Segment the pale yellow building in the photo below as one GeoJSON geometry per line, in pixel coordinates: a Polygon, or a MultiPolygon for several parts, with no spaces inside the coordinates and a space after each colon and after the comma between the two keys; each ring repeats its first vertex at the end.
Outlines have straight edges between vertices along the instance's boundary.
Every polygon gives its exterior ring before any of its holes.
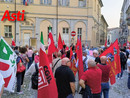
{"type": "Polygon", "coordinates": [[[104,44],[107,39],[107,33],[108,25],[103,15],[101,15],[101,19],[100,32],[100,45],[104,45],[104,44]]]}
{"type": "Polygon", "coordinates": [[[2,36],[6,39],[9,44],[11,43],[11,36],[13,35],[16,40],[16,44],[18,45],[22,45],[22,46],[27,44],[37,48],[39,47],[40,37],[40,32],[43,32],[44,40],[44,41],[47,46],[48,38],[48,27],[51,26],[52,28],[52,32],[55,43],[57,43],[58,37],[58,33],[60,33],[63,39],[67,45],[69,45],[74,42],[75,45],[78,36],[82,38],[82,43],[88,43],[90,47],[91,46],[98,46],[100,43],[100,34],[101,14],[102,0],[29,0],[28,6],[23,5],[23,0],[12,0],[0,0],[0,21],[2,17],[3,17],[5,10],[14,11],[20,11],[25,10],[25,21],[19,22],[18,20],[16,23],[16,29],[15,26],[15,22],[10,22],[7,20],[3,22],[1,20],[0,23],[0,36],[2,36]],[[76,35],[73,39],[71,36],[72,31],[76,31],[76,35]]]}

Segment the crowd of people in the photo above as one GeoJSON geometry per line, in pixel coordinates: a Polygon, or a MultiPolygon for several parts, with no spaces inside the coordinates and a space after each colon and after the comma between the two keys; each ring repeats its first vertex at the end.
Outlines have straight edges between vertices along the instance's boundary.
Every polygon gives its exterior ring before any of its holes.
{"type": "MultiPolygon", "coordinates": [[[[70,58],[70,50],[66,49],[66,45],[64,45],[62,50],[59,51],[54,53],[53,55],[53,59],[52,64],[50,64],[53,74],[54,75],[58,91],[58,98],[74,98],[75,94],[76,93],[77,93],[81,94],[83,98],[102,98],[100,97],[104,96],[104,98],[109,98],[109,74],[111,69],[111,65],[107,64],[107,60],[108,60],[106,56],[99,57],[99,56],[105,49],[100,48],[97,50],[89,49],[88,48],[88,47],[84,45],[82,46],[83,56],[83,70],[84,72],[79,80],[78,75],[78,70],[76,76],[75,74],[74,76],[73,70],[70,67],[72,62],[70,58]],[[90,50],[94,53],[91,55],[90,55],[89,50],[90,50]],[[78,84],[75,83],[78,82],[78,84]]],[[[26,47],[19,47],[15,46],[17,47],[13,47],[13,49],[17,55],[18,56],[16,61],[17,63],[17,73],[16,75],[17,79],[17,83],[16,87],[17,87],[16,91],[18,95],[20,94],[24,94],[21,90],[21,85],[23,84],[24,80],[25,77],[32,77],[39,67],[39,51],[37,50],[32,49],[32,47],[24,46],[26,47]]],[[[128,83],[127,85],[130,90],[130,52],[129,48],[123,48],[121,49],[120,50],[120,54],[121,72],[117,76],[118,79],[122,79],[124,69],[125,70],[127,70],[128,74],[128,83]]],[[[71,45],[73,53],[73,55],[76,61],[75,65],[77,69],[78,69],[79,65],[77,57],[76,50],[74,45],[71,45]]],[[[4,86],[4,81],[2,76],[0,73],[0,96],[1,98],[4,86]]],[[[37,98],[37,88],[33,88],[32,85],[31,78],[30,79],[29,90],[33,90],[35,96],[33,97],[36,98],[37,98]]]]}

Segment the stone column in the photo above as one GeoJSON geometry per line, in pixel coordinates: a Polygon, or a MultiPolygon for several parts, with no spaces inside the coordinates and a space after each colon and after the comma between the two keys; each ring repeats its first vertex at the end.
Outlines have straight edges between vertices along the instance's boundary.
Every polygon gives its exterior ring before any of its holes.
{"type": "Polygon", "coordinates": [[[21,29],[21,38],[20,45],[23,45],[23,31],[21,29]]]}
{"type": "Polygon", "coordinates": [[[34,25],[36,25],[35,29],[36,33],[34,34],[36,34],[37,42],[37,49],[40,49],[40,32],[41,34],[40,29],[40,19],[38,18],[36,18],[36,24],[34,25]]]}
{"type": "MultiPolygon", "coordinates": [[[[73,31],[77,32],[75,30],[75,26],[76,20],[70,20],[70,44],[73,43],[74,43],[74,39],[72,40],[71,32],[73,31]],[[72,41],[73,41],[73,42],[72,43],[72,41]]],[[[75,37],[74,36],[74,38],[75,38],[75,37]]]]}
{"type": "Polygon", "coordinates": [[[20,36],[19,33],[20,35],[19,30],[19,25],[20,27],[19,22],[18,20],[16,23],[16,45],[19,46],[20,45],[20,41],[19,38],[20,36]]]}
{"type": "Polygon", "coordinates": [[[56,30],[57,28],[56,23],[56,19],[53,19],[52,24],[53,29],[52,27],[53,37],[55,44],[57,44],[56,39],[58,37],[57,34],[59,32],[55,32],[58,30],[56,30]]]}

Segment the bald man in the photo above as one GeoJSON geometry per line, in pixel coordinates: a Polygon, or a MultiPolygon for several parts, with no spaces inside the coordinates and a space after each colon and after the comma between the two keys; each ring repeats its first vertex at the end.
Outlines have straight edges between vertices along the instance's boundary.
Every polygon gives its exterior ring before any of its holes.
{"type": "MultiPolygon", "coordinates": [[[[84,85],[88,85],[90,87],[92,95],[91,97],[89,95],[89,98],[96,98],[100,98],[101,88],[101,81],[102,73],[101,69],[96,66],[96,62],[93,60],[89,59],[88,62],[88,70],[84,72],[79,82],[80,86],[85,89],[86,89],[86,86],[84,85]]],[[[87,96],[86,98],[88,98],[87,96]]]]}
{"type": "Polygon", "coordinates": [[[106,56],[102,56],[100,59],[101,59],[101,64],[97,64],[97,65],[102,71],[102,78],[101,89],[102,87],[101,92],[101,97],[102,95],[102,91],[104,95],[104,98],[109,98],[109,75],[111,67],[111,66],[106,64],[107,60],[107,57],[106,56]]]}
{"type": "Polygon", "coordinates": [[[67,58],[63,58],[61,62],[62,65],[56,69],[55,75],[57,87],[58,89],[58,98],[74,98],[75,92],[75,78],[73,73],[71,69],[69,68],[71,64],[70,60],[67,58]]]}

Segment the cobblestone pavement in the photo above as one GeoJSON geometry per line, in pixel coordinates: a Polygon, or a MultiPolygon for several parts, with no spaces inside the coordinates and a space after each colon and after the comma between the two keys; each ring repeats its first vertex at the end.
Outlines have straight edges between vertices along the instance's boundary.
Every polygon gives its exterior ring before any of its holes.
{"type": "MultiPolygon", "coordinates": [[[[109,98],[130,98],[130,91],[127,87],[127,83],[128,75],[126,71],[124,71],[124,74],[122,79],[116,79],[116,84],[115,84],[111,86],[110,87],[109,98]]],[[[23,81],[25,81],[23,86],[22,87],[22,92],[23,90],[24,94],[19,95],[15,93],[10,93],[6,91],[4,91],[2,98],[35,98],[33,96],[33,92],[28,90],[29,83],[29,79],[28,78],[24,78],[26,79],[23,81]]],[[[75,98],[82,98],[81,95],[77,94],[76,93],[75,98]]]]}

